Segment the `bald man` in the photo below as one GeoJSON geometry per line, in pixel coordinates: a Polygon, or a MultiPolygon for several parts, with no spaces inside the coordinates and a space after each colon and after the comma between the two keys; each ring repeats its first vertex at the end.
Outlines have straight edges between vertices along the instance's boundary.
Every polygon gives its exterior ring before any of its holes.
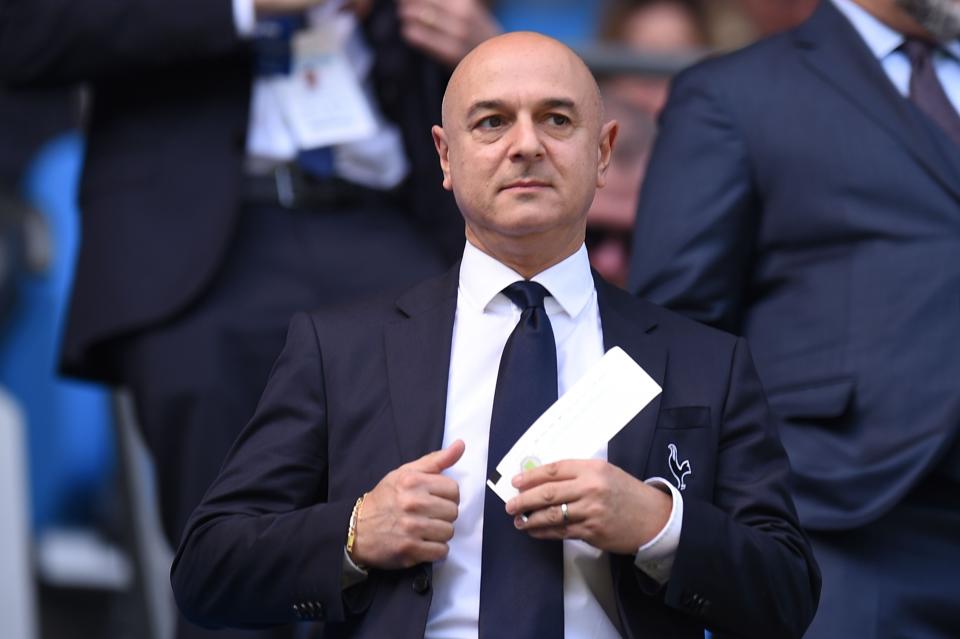
{"type": "Polygon", "coordinates": [[[179,606],[189,618],[204,625],[252,627],[301,620],[322,622],[323,637],[702,637],[704,628],[745,637],[800,637],[816,609],[820,578],[785,486],[788,469],[745,343],[625,295],[590,272],[584,242],[586,212],[607,171],[618,125],[605,121],[596,83],[582,62],[562,44],[537,34],[517,33],[494,38],[468,54],[453,75],[443,102],[443,124],[432,129],[446,188],[453,192],[466,223],[466,251],[458,267],[405,293],[337,311],[296,316],[255,416],[242,433],[201,506],[195,511],[174,563],[172,579],[179,606]],[[604,448],[516,474],[512,481],[520,495],[504,504],[484,486],[490,470],[534,418],[614,346],[622,347],[664,390],[604,448]]]}

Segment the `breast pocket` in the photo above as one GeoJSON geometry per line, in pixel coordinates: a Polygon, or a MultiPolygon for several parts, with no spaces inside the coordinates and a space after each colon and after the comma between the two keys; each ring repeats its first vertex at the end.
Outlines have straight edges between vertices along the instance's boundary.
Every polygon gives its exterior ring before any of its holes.
{"type": "Polygon", "coordinates": [[[716,448],[715,432],[711,425],[711,410],[708,406],[662,407],[659,416],[647,464],[648,477],[659,476],[670,482],[685,495],[695,495],[706,498],[712,493],[716,448]]]}

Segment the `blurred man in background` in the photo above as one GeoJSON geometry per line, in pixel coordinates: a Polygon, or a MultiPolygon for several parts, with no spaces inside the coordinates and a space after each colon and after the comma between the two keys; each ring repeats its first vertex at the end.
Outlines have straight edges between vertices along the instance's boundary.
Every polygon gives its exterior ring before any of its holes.
{"type": "MultiPolygon", "coordinates": [[[[215,475],[226,450],[250,415],[281,341],[288,318],[295,310],[332,304],[413,281],[446,267],[462,247],[463,231],[451,198],[442,192],[428,127],[439,117],[440,100],[450,67],[475,44],[498,30],[485,7],[476,0],[324,3],[301,0],[219,0],[215,2],[4,0],[0,4],[0,78],[18,84],[91,83],[92,96],[81,198],[84,232],[61,360],[65,373],[127,386],[133,391],[143,432],[156,462],[163,526],[174,547],[187,517],[215,475]]],[[[182,626],[180,636],[201,632],[182,626]]]]}
{"type": "Polygon", "coordinates": [[[956,0],[825,0],[803,26],[737,53],[704,64],[676,78],[640,201],[630,286],[639,294],[749,339],[794,470],[794,489],[801,521],[810,534],[824,574],[824,594],[808,637],[960,637],[960,583],[952,567],[960,562],[960,470],[960,303],[960,115],[960,3],[956,0]]]}

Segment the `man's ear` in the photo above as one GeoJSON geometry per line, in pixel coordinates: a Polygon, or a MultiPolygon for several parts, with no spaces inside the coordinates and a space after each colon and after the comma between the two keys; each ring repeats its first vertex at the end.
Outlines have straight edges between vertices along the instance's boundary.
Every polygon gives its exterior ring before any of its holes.
{"type": "Polygon", "coordinates": [[[449,148],[445,132],[441,126],[434,125],[431,130],[432,135],[435,147],[439,157],[440,166],[443,173],[443,180],[442,184],[444,189],[452,192],[452,179],[450,171],[449,148]]]}
{"type": "Polygon", "coordinates": [[[616,138],[619,130],[619,126],[617,120],[611,120],[601,127],[598,149],[598,157],[597,188],[603,188],[606,183],[606,172],[612,159],[612,155],[616,138]]]}

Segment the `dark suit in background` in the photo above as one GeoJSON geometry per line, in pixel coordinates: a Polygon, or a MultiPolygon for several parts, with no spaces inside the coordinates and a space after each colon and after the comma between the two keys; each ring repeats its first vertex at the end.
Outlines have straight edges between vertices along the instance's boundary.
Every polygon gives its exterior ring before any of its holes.
{"type": "MultiPolygon", "coordinates": [[[[289,622],[305,617],[325,622],[324,637],[422,638],[431,599],[431,563],[404,570],[371,570],[368,580],[343,592],[341,582],[345,535],[356,497],[371,489],[387,472],[442,446],[459,269],[424,283],[397,298],[385,297],[363,306],[296,317],[254,417],[234,446],[217,480],[192,518],[174,564],[172,579],[180,608],[199,624],[251,626],[289,622]]],[[[633,565],[633,556],[609,555],[622,626],[637,638],[702,638],[704,625],[720,632],[759,638],[799,636],[815,609],[820,578],[785,489],[789,468],[769,418],[745,342],[695,324],[624,293],[596,277],[596,285],[605,349],[620,346],[663,386],[663,392],[609,443],[609,461],[636,477],[670,476],[668,444],[674,443],[691,465],[683,500],[683,526],[670,579],[662,588],[633,565]]]]}
{"type": "Polygon", "coordinates": [[[82,185],[83,239],[63,353],[63,368],[69,374],[132,385],[160,472],[166,532],[175,545],[187,516],[214,475],[225,450],[251,414],[270,365],[282,345],[284,327],[293,311],[415,281],[449,263],[463,244],[462,224],[450,197],[442,192],[428,128],[437,119],[446,75],[400,40],[394,4],[379,1],[363,27],[375,55],[373,78],[381,111],[402,129],[412,175],[399,193],[382,197],[345,195],[311,211],[246,205],[241,201],[242,171],[252,75],[252,51],[236,34],[229,0],[196,3],[135,0],[78,4],[61,0],[7,0],[0,15],[0,73],[18,83],[51,83],[88,80],[92,86],[88,149],[82,185]]]}
{"type": "Polygon", "coordinates": [[[449,195],[443,192],[429,131],[438,114],[447,73],[402,42],[394,3],[378,0],[362,26],[375,58],[371,76],[382,114],[400,127],[411,170],[409,179],[397,193],[381,194],[337,187],[328,200],[307,208],[285,209],[276,204],[243,202],[243,164],[253,70],[252,48],[236,34],[230,0],[202,2],[141,0],[74,2],[63,0],[4,0],[0,7],[0,77],[19,84],[91,83],[92,94],[81,196],[83,238],[62,354],[65,373],[131,386],[148,443],[157,463],[164,529],[174,547],[189,514],[215,475],[225,452],[252,413],[293,312],[413,282],[445,268],[463,246],[462,222],[449,195]]]}
{"type": "Polygon", "coordinates": [[[810,20],[795,30],[695,68],[677,77],[640,199],[631,279],[633,291],[692,317],[748,338],[794,471],[794,492],[802,524],[809,530],[824,573],[824,593],[810,637],[960,637],[960,583],[952,566],[960,564],[960,453],[960,150],[923,114],[899,94],[851,24],[830,2],[823,2],[810,20]]]}

